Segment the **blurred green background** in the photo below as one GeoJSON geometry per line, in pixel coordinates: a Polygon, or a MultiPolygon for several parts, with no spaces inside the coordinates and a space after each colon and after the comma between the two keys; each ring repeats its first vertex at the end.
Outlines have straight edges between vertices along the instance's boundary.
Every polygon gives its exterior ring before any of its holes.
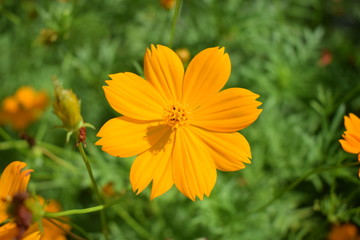
{"type": "MultiPolygon", "coordinates": [[[[112,157],[93,145],[99,128],[108,120],[119,115],[107,103],[102,88],[108,74],[126,71],[142,75],[143,55],[151,43],[168,45],[174,8],[166,9],[158,1],[104,0],[50,0],[0,0],[0,100],[13,94],[20,86],[29,85],[38,90],[46,90],[53,100],[52,78],[57,77],[65,88],[73,89],[81,101],[83,119],[95,126],[96,130],[88,129],[87,150],[99,187],[112,183],[115,194],[108,199],[119,198],[119,203],[106,210],[112,239],[240,239],[245,240],[264,239],[326,239],[334,224],[351,223],[360,227],[360,181],[357,176],[357,167],[323,170],[328,166],[357,161],[356,156],[344,152],[338,142],[344,129],[343,116],[351,112],[360,116],[360,2],[355,0],[223,0],[183,1],[176,28],[173,49],[184,48],[189,50],[192,57],[205,48],[224,45],[231,58],[232,72],[227,87],[243,87],[259,94],[264,111],[256,122],[242,132],[250,143],[254,162],[242,171],[228,173],[218,172],[218,179],[210,197],[202,201],[191,202],[174,188],[154,201],[149,200],[149,188],[136,197],[132,192],[129,181],[129,171],[133,158],[123,159],[112,157]]],[[[30,149],[9,126],[2,126],[0,138],[0,163],[1,169],[13,160],[26,161],[34,171],[29,189],[45,197],[58,200],[65,209],[90,207],[96,205],[84,164],[74,145],[65,143],[66,132],[54,127],[62,124],[53,113],[51,104],[41,118],[27,129],[27,134],[35,138],[38,145],[30,149]]],[[[102,239],[99,213],[71,217],[72,221],[88,232],[87,239],[102,239]]],[[[80,231],[72,230],[80,236],[80,231]]]]}

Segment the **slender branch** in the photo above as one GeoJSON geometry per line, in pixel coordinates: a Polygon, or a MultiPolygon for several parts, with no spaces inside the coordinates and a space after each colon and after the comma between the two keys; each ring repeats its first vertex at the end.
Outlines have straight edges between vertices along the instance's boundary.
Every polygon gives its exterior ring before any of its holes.
{"type": "Polygon", "coordinates": [[[78,215],[83,214],[96,212],[100,211],[104,209],[104,205],[100,205],[96,206],[82,209],[76,209],[68,210],[57,212],[46,212],[44,215],[44,217],[54,218],[58,217],[62,217],[72,215],[78,215]]]}
{"type": "MultiPolygon", "coordinates": [[[[103,201],[98,189],[98,187],[93,174],[90,164],[83,147],[83,143],[81,142],[77,144],[77,146],[82,157],[86,166],[89,176],[91,180],[93,189],[95,192],[96,197],[99,204],[102,204],[103,201]]],[[[105,239],[108,240],[108,232],[107,228],[106,219],[104,212],[105,211],[101,211],[100,214],[102,229],[105,239]]]]}
{"type": "Polygon", "coordinates": [[[51,223],[57,227],[57,228],[61,229],[64,233],[69,235],[73,238],[79,240],[86,240],[86,239],[79,236],[74,233],[71,233],[73,232],[67,230],[62,226],[52,219],[48,218],[44,219],[48,221],[51,223]]]}
{"type": "Polygon", "coordinates": [[[10,219],[9,218],[0,223],[0,227],[4,226],[5,225],[10,222],[10,219]]]}
{"type": "Polygon", "coordinates": [[[9,141],[14,139],[1,127],[0,128],[0,136],[2,136],[5,140],[9,141]]]}
{"type": "Polygon", "coordinates": [[[180,10],[181,4],[181,0],[176,0],[176,4],[173,17],[172,21],[170,37],[169,43],[169,47],[172,47],[175,35],[175,32],[177,20],[180,10]]]}
{"type": "Polygon", "coordinates": [[[151,237],[151,233],[148,231],[126,212],[122,207],[118,205],[112,209],[134,230],[145,239],[150,239],[151,237]]]}
{"type": "MultiPolygon", "coordinates": [[[[52,219],[53,219],[57,221],[68,225],[72,227],[71,228],[76,230],[85,237],[86,240],[92,240],[92,239],[84,229],[76,224],[70,221],[67,221],[60,217],[55,217],[51,218],[52,219]]],[[[48,220],[49,220],[51,219],[49,218],[45,218],[48,220]]]]}

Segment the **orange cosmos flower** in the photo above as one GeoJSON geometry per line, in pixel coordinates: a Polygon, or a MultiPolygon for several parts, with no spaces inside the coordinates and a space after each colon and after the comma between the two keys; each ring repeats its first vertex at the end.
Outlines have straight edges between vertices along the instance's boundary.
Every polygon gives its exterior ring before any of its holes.
{"type": "Polygon", "coordinates": [[[48,97],[46,93],[41,91],[37,93],[31,86],[23,86],[17,90],[14,96],[10,96],[4,99],[2,103],[2,107],[0,111],[0,124],[5,123],[9,123],[16,130],[22,131],[29,125],[39,118],[39,117],[46,107],[48,103],[48,97]]]}
{"type": "Polygon", "coordinates": [[[344,115],[344,123],[346,130],[342,136],[344,139],[339,140],[342,146],[345,151],[350,153],[357,154],[360,161],[360,119],[355,115],[351,113],[350,112],[349,117],[344,115]]]}
{"type": "MultiPolygon", "coordinates": [[[[5,169],[3,173],[0,178],[0,223],[4,222],[11,217],[8,210],[14,198],[17,194],[25,192],[30,178],[30,174],[33,170],[30,169],[24,170],[26,163],[18,161],[16,161],[9,164],[5,169]]],[[[0,239],[22,239],[31,240],[40,239],[40,234],[35,226],[27,228],[27,226],[23,226],[19,227],[19,223],[13,220],[10,221],[10,222],[0,227],[0,239]]]]}
{"type": "MultiPolygon", "coordinates": [[[[346,130],[341,137],[345,138],[340,140],[339,141],[344,151],[355,154],[358,154],[358,159],[360,162],[360,119],[355,115],[351,113],[350,112],[349,117],[345,116],[344,117],[344,123],[346,130]]],[[[359,178],[360,176],[360,168],[359,170],[359,178]]]]}
{"type": "Polygon", "coordinates": [[[241,88],[232,88],[221,91],[230,76],[231,66],[228,54],[224,52],[224,48],[207,48],[194,57],[185,72],[181,61],[174,51],[162,45],[151,46],[151,50],[147,49],[144,60],[144,66],[145,80],[137,75],[128,72],[109,75],[112,79],[105,82],[109,85],[103,87],[107,99],[112,108],[124,116],[111,119],[100,129],[98,136],[102,138],[95,144],[102,145],[102,150],[114,156],[127,157],[138,155],[131,168],[130,179],[133,190],[139,194],[152,182],[151,199],[161,195],[170,189],[174,184],[181,192],[192,200],[203,199],[203,195],[209,196],[215,184],[217,175],[216,169],[224,171],[235,171],[246,167],[243,163],[250,163],[251,154],[248,142],[238,131],[247,127],[257,119],[262,110],[257,108],[261,103],[255,100],[260,96],[248,90],[241,88]]]}

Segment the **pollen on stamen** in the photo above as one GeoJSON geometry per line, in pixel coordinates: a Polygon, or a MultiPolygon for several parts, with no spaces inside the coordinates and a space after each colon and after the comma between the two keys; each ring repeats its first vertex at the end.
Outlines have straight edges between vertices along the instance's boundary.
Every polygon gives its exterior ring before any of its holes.
{"type": "Polygon", "coordinates": [[[164,119],[166,123],[174,129],[180,127],[182,127],[188,124],[188,117],[189,113],[181,106],[180,106],[173,104],[164,109],[164,119]]]}

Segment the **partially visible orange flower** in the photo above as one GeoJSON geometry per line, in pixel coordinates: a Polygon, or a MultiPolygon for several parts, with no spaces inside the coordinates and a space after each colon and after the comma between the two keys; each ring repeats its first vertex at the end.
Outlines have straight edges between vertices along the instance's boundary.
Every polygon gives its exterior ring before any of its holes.
{"type": "Polygon", "coordinates": [[[30,173],[34,170],[29,169],[23,170],[28,164],[18,161],[8,164],[0,178],[0,222],[9,221],[9,222],[0,227],[0,239],[35,240],[66,240],[65,236],[70,230],[70,226],[54,219],[51,223],[48,219],[42,218],[42,214],[45,212],[57,212],[61,210],[60,206],[55,200],[51,200],[46,203],[42,197],[32,198],[29,195],[26,191],[30,177],[30,173]],[[44,230],[41,234],[37,223],[40,219],[42,221],[43,229],[44,230]]]}
{"type": "MultiPolygon", "coordinates": [[[[360,162],[360,119],[354,114],[350,113],[349,116],[350,117],[344,116],[344,123],[346,130],[342,135],[343,139],[339,140],[340,143],[344,151],[358,155],[358,159],[360,162]]],[[[360,168],[359,170],[359,178],[360,176],[360,168]]]]}
{"type": "Polygon", "coordinates": [[[360,236],[358,235],[358,231],[356,226],[354,224],[348,223],[344,223],[346,224],[339,225],[335,224],[333,225],[330,233],[329,234],[327,239],[330,240],[360,240],[360,236]]]}
{"type": "MultiPolygon", "coordinates": [[[[49,220],[50,219],[43,218],[42,221],[43,229],[43,233],[42,231],[40,240],[66,240],[66,233],[70,232],[71,227],[69,225],[53,219],[49,220]]],[[[42,197],[38,197],[39,200],[42,205],[44,205],[44,211],[47,212],[58,212],[62,210],[60,204],[55,200],[46,200],[46,203],[45,201],[42,197]]]]}
{"type": "Polygon", "coordinates": [[[9,123],[15,130],[23,130],[32,123],[37,120],[45,109],[48,104],[48,95],[43,91],[36,92],[32,87],[28,86],[23,86],[17,90],[15,94],[6,98],[2,102],[0,113],[0,124],[5,124],[9,123]]]}
{"type": "Polygon", "coordinates": [[[176,1],[177,0],[160,0],[161,5],[166,9],[169,10],[173,7],[176,1]]]}
{"type": "Polygon", "coordinates": [[[230,76],[231,68],[230,58],[223,48],[216,47],[205,49],[193,58],[187,68],[186,73],[180,58],[169,48],[161,45],[153,46],[147,50],[144,59],[144,67],[145,79],[128,72],[109,75],[112,80],[105,81],[109,85],[103,87],[107,99],[112,108],[124,116],[111,119],[103,125],[97,136],[102,138],[95,144],[102,145],[102,150],[114,156],[127,157],[138,155],[131,167],[130,178],[133,190],[139,194],[152,182],[151,199],[159,196],[166,192],[175,184],[179,191],[189,198],[194,201],[197,197],[202,200],[204,195],[209,196],[215,184],[217,176],[217,169],[223,171],[235,171],[245,168],[244,163],[250,163],[251,153],[249,144],[243,135],[237,132],[247,127],[257,119],[262,110],[257,108],[262,103],[257,101],[258,95],[244,88],[232,88],[221,91],[230,76]]]}
{"type": "Polygon", "coordinates": [[[8,219],[11,219],[10,222],[0,227],[0,239],[11,239],[19,237],[23,237],[20,239],[40,239],[39,233],[35,227],[25,228],[18,227],[19,223],[16,222],[9,214],[9,209],[11,205],[14,198],[17,194],[25,192],[30,178],[30,173],[34,170],[28,169],[24,170],[27,164],[19,161],[16,161],[9,164],[5,169],[3,173],[0,178],[0,223],[1,223],[8,219]]]}
{"type": "Polygon", "coordinates": [[[355,114],[351,113],[350,112],[349,116],[344,116],[344,123],[346,131],[344,132],[342,136],[344,139],[339,140],[342,146],[345,151],[350,153],[357,154],[360,161],[360,120],[355,114]]]}

